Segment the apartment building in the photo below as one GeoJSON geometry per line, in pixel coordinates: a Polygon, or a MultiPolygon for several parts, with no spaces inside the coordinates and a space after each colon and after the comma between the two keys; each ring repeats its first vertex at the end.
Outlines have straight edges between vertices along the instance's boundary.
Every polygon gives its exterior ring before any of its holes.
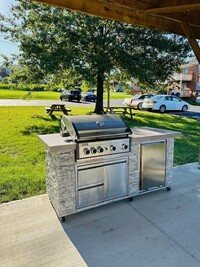
{"type": "Polygon", "coordinates": [[[175,73],[172,78],[174,82],[171,87],[171,92],[178,93],[179,93],[181,97],[189,97],[195,99],[199,96],[200,96],[200,65],[198,61],[197,60],[193,60],[187,64],[181,65],[180,68],[181,72],[179,73],[175,73]]]}

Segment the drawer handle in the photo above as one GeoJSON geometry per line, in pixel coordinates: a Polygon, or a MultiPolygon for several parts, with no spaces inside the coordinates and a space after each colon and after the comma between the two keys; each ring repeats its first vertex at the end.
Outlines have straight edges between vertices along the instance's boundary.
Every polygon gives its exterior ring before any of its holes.
{"type": "Polygon", "coordinates": [[[104,186],[104,183],[100,183],[100,184],[93,185],[85,187],[78,188],[78,192],[79,191],[85,190],[97,187],[104,186]]]}

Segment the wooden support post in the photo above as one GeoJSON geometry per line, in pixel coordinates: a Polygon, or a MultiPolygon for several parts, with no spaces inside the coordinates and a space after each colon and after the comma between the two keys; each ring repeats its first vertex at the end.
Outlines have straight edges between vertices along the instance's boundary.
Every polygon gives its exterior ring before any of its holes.
{"type": "Polygon", "coordinates": [[[183,22],[181,22],[183,30],[185,33],[186,37],[187,37],[190,44],[193,50],[195,55],[196,55],[198,61],[200,64],[200,48],[197,41],[195,37],[195,35],[189,23],[181,21],[183,22]]]}

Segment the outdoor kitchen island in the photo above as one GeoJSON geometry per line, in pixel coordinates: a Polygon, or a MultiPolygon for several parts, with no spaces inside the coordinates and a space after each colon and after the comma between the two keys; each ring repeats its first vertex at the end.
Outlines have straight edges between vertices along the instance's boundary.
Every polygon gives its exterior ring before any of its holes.
{"type": "MultiPolygon", "coordinates": [[[[129,134],[128,141],[123,139],[117,140],[116,149],[119,142],[123,153],[115,153],[112,155],[104,155],[100,157],[88,158],[77,160],[77,144],[69,137],[63,137],[59,134],[40,135],[39,137],[45,146],[46,152],[46,178],[47,192],[50,200],[59,218],[63,219],[68,215],[123,199],[131,199],[135,196],[157,190],[165,189],[170,191],[172,182],[171,179],[172,175],[174,148],[174,138],[181,136],[180,132],[166,130],[146,127],[132,128],[132,134],[129,134]]],[[[104,148],[113,142],[108,140],[104,148]]],[[[98,145],[97,150],[100,152],[101,147],[98,145]]],[[[87,153],[86,147],[84,148],[85,153],[87,153]]],[[[96,154],[95,147],[92,148],[96,154]]],[[[114,145],[111,146],[114,151],[114,145]]]]}

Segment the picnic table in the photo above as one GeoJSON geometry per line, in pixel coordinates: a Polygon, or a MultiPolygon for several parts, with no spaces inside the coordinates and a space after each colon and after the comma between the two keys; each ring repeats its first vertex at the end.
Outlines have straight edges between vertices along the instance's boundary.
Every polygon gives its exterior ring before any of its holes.
{"type": "Polygon", "coordinates": [[[134,108],[129,106],[117,106],[113,107],[113,106],[111,107],[104,107],[103,110],[104,108],[104,113],[109,113],[114,114],[112,113],[116,114],[114,113],[122,114],[123,116],[127,115],[131,115],[130,116],[132,120],[134,115],[135,116],[137,114],[132,112],[134,108]]]}
{"type": "Polygon", "coordinates": [[[45,107],[46,110],[49,115],[52,115],[54,111],[62,111],[65,115],[69,115],[68,113],[72,111],[64,106],[66,105],[62,103],[54,103],[50,106],[52,107],[45,107]]]}

